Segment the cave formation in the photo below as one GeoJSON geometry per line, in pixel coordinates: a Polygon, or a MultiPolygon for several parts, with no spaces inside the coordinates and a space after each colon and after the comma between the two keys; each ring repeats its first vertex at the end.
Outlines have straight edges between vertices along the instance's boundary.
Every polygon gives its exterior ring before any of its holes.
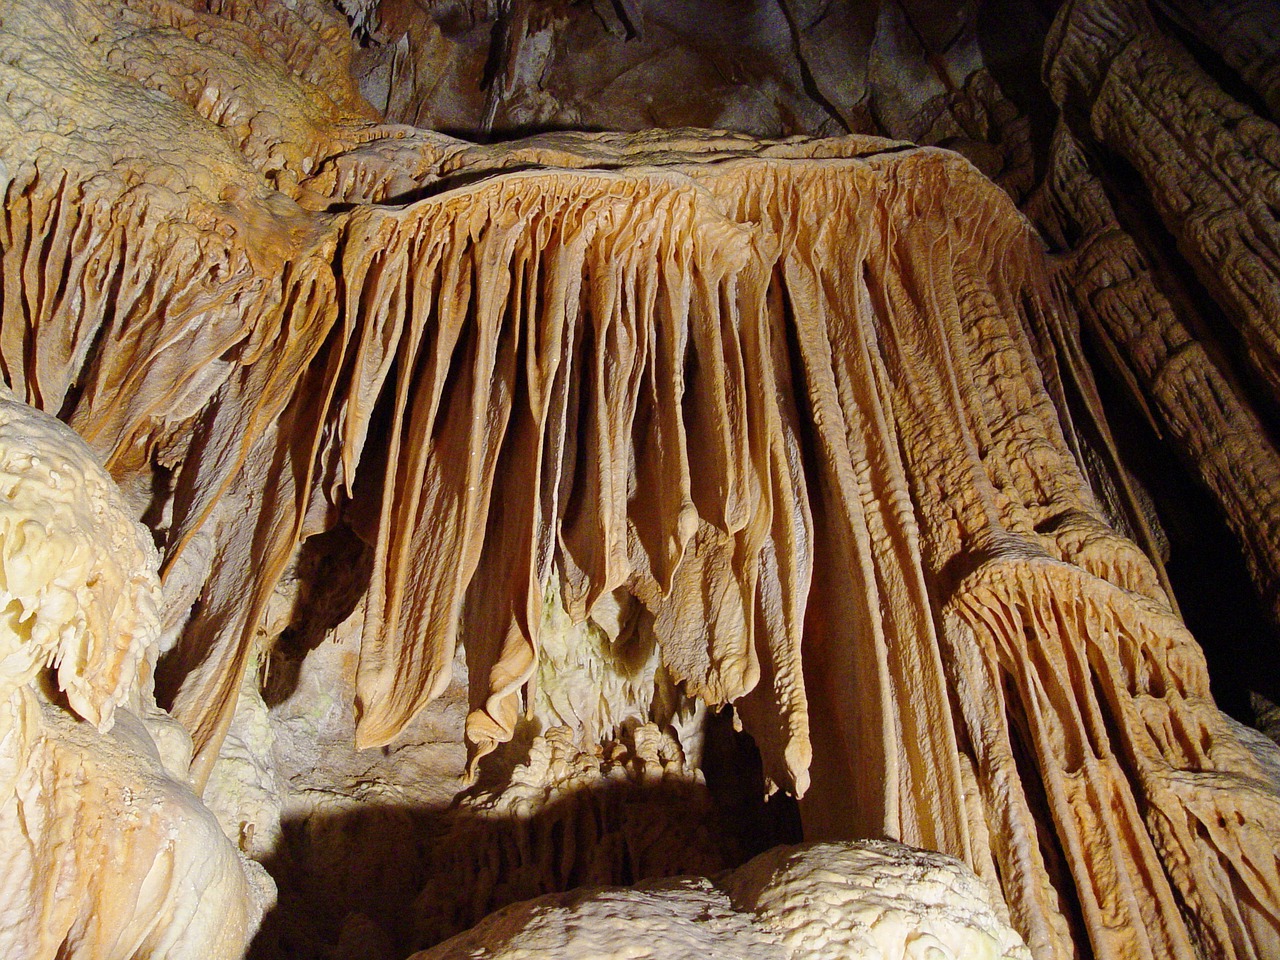
{"type": "Polygon", "coordinates": [[[1280,748],[1276,748],[1280,582],[1280,13],[1250,0],[1069,0],[1065,3],[631,0],[1,0],[0,263],[0,543],[5,595],[0,651],[0,954],[25,958],[596,956],[633,939],[637,956],[968,956],[1056,958],[1260,958],[1280,956],[1280,748]]]}

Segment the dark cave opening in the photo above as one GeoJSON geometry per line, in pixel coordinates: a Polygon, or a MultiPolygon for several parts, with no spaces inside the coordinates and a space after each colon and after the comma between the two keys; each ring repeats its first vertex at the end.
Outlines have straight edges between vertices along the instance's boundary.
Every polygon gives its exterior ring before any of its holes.
{"type": "MultiPolygon", "coordinates": [[[[767,796],[759,752],[749,734],[739,729],[731,706],[707,713],[701,769],[703,781],[671,780],[650,783],[606,780],[561,794],[525,815],[499,814],[463,805],[433,807],[351,800],[305,816],[285,818],[281,842],[264,863],[279,886],[279,899],[252,944],[248,960],[396,960],[462,932],[503,906],[540,896],[594,885],[630,885],[646,880],[688,875],[709,877],[739,866],[766,849],[803,840],[797,801],[781,790],[767,796]]],[[[516,755],[529,746],[519,738],[506,746],[516,755]]]]}

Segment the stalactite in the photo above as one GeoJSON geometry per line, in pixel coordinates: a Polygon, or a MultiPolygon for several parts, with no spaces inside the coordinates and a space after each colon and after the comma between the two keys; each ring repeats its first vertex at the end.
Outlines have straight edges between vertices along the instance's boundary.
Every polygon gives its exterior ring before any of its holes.
{"type": "Polygon", "coordinates": [[[1280,122],[1280,11],[1264,0],[1235,0],[1231,2],[1208,2],[1204,0],[1157,0],[1157,10],[1167,15],[1220,56],[1264,102],[1273,121],[1280,122]]]}
{"type": "Polygon", "coordinates": [[[1063,126],[1055,134],[1050,177],[1041,197],[1045,227],[1074,240],[1070,254],[1057,273],[1064,294],[1136,388],[1137,401],[1150,411],[1158,429],[1167,430],[1180,446],[1181,453],[1217,499],[1242,547],[1258,589],[1279,623],[1280,572],[1274,559],[1280,555],[1280,518],[1275,493],[1280,487],[1280,458],[1257,414],[1222,372],[1164,293],[1134,240],[1123,231],[1101,184],[1092,173],[1078,143],[1063,126]]]}

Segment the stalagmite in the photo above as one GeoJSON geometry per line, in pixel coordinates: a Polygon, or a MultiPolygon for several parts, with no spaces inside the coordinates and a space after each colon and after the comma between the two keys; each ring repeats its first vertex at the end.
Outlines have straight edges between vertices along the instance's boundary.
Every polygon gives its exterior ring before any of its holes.
{"type": "Polygon", "coordinates": [[[903,960],[1031,960],[1025,944],[998,917],[981,883],[959,861],[885,841],[775,848],[713,882],[705,879],[658,880],[633,889],[602,888],[549,896],[504,908],[470,931],[410,958],[414,960],[450,960],[479,956],[530,960],[624,955],[642,960],[650,958],[765,960],[832,960],[845,957],[894,957],[903,960]]]}
{"type": "Polygon", "coordinates": [[[0,952],[15,960],[66,958],[231,960],[240,956],[266,905],[271,884],[258,865],[240,857],[184,782],[189,749],[186,733],[156,707],[150,691],[157,646],[159,586],[155,551],[144,528],[131,519],[114,485],[79,438],[55,419],[26,407],[7,394],[0,398],[0,549],[3,553],[4,624],[0,631],[0,879],[0,952]]]}

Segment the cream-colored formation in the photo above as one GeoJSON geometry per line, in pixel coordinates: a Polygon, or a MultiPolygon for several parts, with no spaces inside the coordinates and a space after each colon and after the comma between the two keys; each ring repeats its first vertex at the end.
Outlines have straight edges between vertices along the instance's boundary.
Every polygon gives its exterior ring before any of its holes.
{"type": "MultiPolygon", "coordinates": [[[[592,747],[630,731],[629,762],[679,773],[694,752],[697,707],[730,704],[760,749],[766,783],[798,795],[808,838],[888,837],[956,857],[975,871],[1037,958],[1269,957],[1280,953],[1280,801],[1266,771],[1213,705],[1203,656],[1179,618],[1153,555],[1118,534],[1091,483],[1110,442],[1078,350],[1078,309],[1118,340],[1132,318],[1104,302],[1111,275],[1074,296],[1007,195],[957,153],[864,136],[766,141],[717,133],[555,134],[485,147],[378,120],[351,81],[347,28],[319,0],[6,0],[0,31],[0,149],[4,218],[0,226],[0,372],[19,397],[68,421],[101,459],[160,543],[163,591],[151,630],[174,640],[156,682],[196,745],[190,774],[250,850],[249,823],[275,824],[276,796],[258,702],[236,704],[294,614],[302,552],[345,530],[370,565],[350,635],[358,747],[391,746],[449,686],[461,650],[470,682],[465,731],[473,773],[537,722],[551,783],[555,742],[593,778],[610,766],[592,747]],[[254,778],[261,804],[213,772],[254,778]]],[[[1274,223],[1224,177],[1195,178],[1128,134],[1164,108],[1141,67],[1158,42],[1127,45],[1093,75],[1114,25],[1081,0],[1060,19],[1048,72],[1055,95],[1138,164],[1170,225],[1235,314],[1261,374],[1273,375],[1274,223]]],[[[1021,195],[1035,165],[977,137],[1027,138],[989,76],[936,91],[934,124],[1021,195]]],[[[60,658],[58,682],[75,714],[105,727],[144,662],[112,615],[60,658]]],[[[1269,585],[1271,533],[1244,520],[1268,509],[1265,479],[1233,486],[1200,433],[1180,433],[1256,555],[1258,581],[1269,585]]],[[[1210,378],[1179,394],[1159,351],[1136,369],[1171,424],[1200,406],[1261,434],[1210,378]]],[[[226,887],[232,940],[249,924],[246,881],[230,849],[210,838],[209,888],[226,887]]],[[[1272,131],[1245,117],[1226,149],[1267,190],[1272,131]]],[[[1043,222],[1105,233],[1107,211],[1052,205],[1043,222]]],[[[23,704],[50,641],[37,634],[14,662],[23,704]]],[[[810,60],[830,55],[797,5],[785,7],[798,44],[810,60]]],[[[533,47],[515,51],[493,90],[526,90],[533,47]]],[[[41,802],[59,797],[58,760],[23,758],[42,776],[41,802]]],[[[514,43],[540,35],[535,8],[516,3],[514,43]]],[[[1192,134],[1234,112],[1188,106],[1192,134]]],[[[1163,337],[1179,331],[1133,271],[1163,337]]],[[[165,862],[143,838],[120,843],[141,864],[165,862]]],[[[214,822],[184,793],[191,822],[214,822]]],[[[1183,71],[1188,99],[1208,82],[1183,71]]],[[[548,783],[523,784],[539,807],[548,783]]],[[[85,950],[110,938],[93,926],[85,950]]]]}
{"type": "Polygon", "coordinates": [[[787,960],[835,960],[842,957],[878,956],[916,960],[972,957],[1006,960],[1030,960],[1030,952],[1002,915],[1001,906],[967,867],[950,857],[882,840],[853,843],[775,847],[734,871],[720,882],[738,910],[750,912],[756,924],[782,945],[787,960]]]}
{"type": "Polygon", "coordinates": [[[147,531],[131,518],[113,483],[81,440],[61,423],[7,396],[0,398],[0,564],[4,618],[0,637],[0,953],[15,960],[74,958],[113,960],[230,960],[240,957],[274,889],[260,867],[240,857],[184,781],[191,748],[186,733],[155,707],[150,688],[157,649],[159,589],[156,554],[147,531]]]}
{"type": "Polygon", "coordinates": [[[573,893],[555,894],[503,908],[469,931],[413,956],[410,960],[455,960],[478,956],[530,960],[541,958],[649,958],[769,960],[836,960],[848,957],[880,957],[906,960],[1030,960],[1031,954],[994,908],[988,891],[964,865],[951,858],[883,841],[775,848],[715,880],[685,878],[650,882],[633,888],[587,888],[573,893]]]}

